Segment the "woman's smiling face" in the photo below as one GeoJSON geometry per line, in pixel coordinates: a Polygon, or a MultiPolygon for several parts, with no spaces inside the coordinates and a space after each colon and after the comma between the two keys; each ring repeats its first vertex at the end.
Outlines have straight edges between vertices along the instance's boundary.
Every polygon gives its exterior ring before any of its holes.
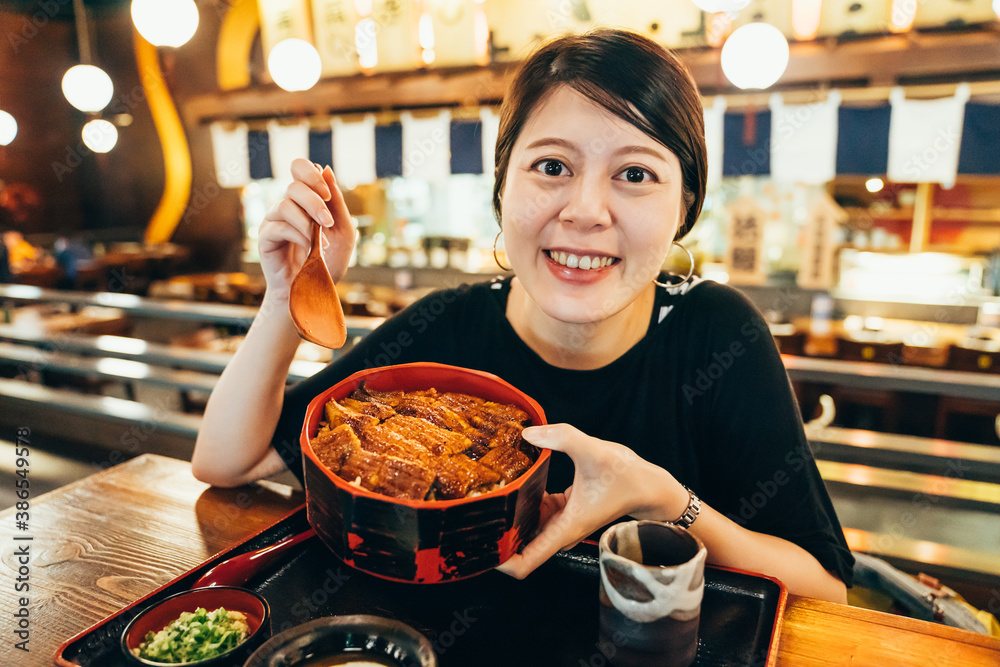
{"type": "Polygon", "coordinates": [[[655,279],[678,228],[683,212],[681,208],[682,176],[679,161],[671,151],[640,130],[567,86],[560,86],[538,105],[524,126],[513,147],[502,197],[502,222],[504,245],[511,266],[530,298],[548,316],[565,323],[596,323],[622,311],[655,279]]]}

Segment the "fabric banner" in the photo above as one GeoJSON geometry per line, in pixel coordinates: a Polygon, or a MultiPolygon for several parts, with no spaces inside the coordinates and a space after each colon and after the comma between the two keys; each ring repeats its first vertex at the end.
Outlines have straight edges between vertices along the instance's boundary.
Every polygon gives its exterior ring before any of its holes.
{"type": "Polygon", "coordinates": [[[333,133],[333,168],[338,181],[345,189],[353,189],[359,185],[372,183],[376,180],[375,155],[375,116],[368,113],[362,120],[349,122],[335,116],[331,121],[333,133]]]}
{"type": "Polygon", "coordinates": [[[886,104],[873,107],[851,108],[842,106],[838,113],[839,126],[837,142],[836,173],[842,174],[882,175],[886,173],[888,154],[888,142],[891,107],[886,104]]]}
{"type": "Polygon", "coordinates": [[[724,139],[724,120],[726,108],[726,100],[722,96],[714,98],[712,106],[704,109],[705,134],[708,160],[707,165],[707,187],[711,188],[721,182],[723,169],[724,139]]]}
{"type": "Polygon", "coordinates": [[[1000,174],[1000,112],[1000,105],[967,103],[965,110],[958,170],[959,174],[1000,174]]]}
{"type": "Polygon", "coordinates": [[[453,120],[450,125],[450,173],[455,174],[483,174],[483,168],[482,123],[471,118],[470,120],[453,120]]]}
{"type": "Polygon", "coordinates": [[[395,122],[384,125],[375,125],[375,173],[377,178],[386,178],[403,176],[403,150],[402,127],[401,123],[395,122]]]}
{"type": "Polygon", "coordinates": [[[332,129],[327,129],[319,130],[315,129],[311,129],[309,133],[309,160],[314,163],[323,166],[332,165],[333,156],[332,151],[332,129]]]}
{"type": "Polygon", "coordinates": [[[267,130],[249,130],[247,134],[247,140],[249,159],[249,170],[251,179],[256,180],[273,178],[272,166],[269,145],[269,134],[267,130]]]}
{"type": "Polygon", "coordinates": [[[221,123],[213,123],[210,128],[216,178],[220,186],[229,188],[246,186],[251,180],[248,138],[248,126],[244,123],[228,125],[221,123]]]}
{"type": "Polygon", "coordinates": [[[309,122],[305,121],[290,125],[284,125],[276,121],[269,121],[268,127],[270,159],[273,177],[281,181],[292,181],[291,164],[294,159],[301,158],[309,159],[309,122]]]}
{"type": "Polygon", "coordinates": [[[833,179],[836,174],[838,123],[838,111],[841,100],[841,93],[835,90],[830,92],[826,100],[809,104],[785,105],[779,93],[770,97],[771,115],[770,174],[773,179],[779,182],[812,184],[823,184],[833,179]]]}
{"type": "Polygon", "coordinates": [[[954,97],[934,100],[905,100],[903,89],[898,87],[891,92],[890,99],[892,107],[889,135],[889,152],[887,174],[890,181],[907,183],[918,182],[939,183],[948,188],[954,184],[957,173],[965,107],[970,91],[968,84],[959,84],[954,97]]]}
{"type": "Polygon", "coordinates": [[[723,122],[723,176],[769,175],[770,171],[770,157],[771,111],[752,112],[748,113],[725,114],[723,122]]]}
{"type": "Polygon", "coordinates": [[[403,151],[403,176],[409,178],[419,178],[430,181],[446,180],[450,172],[450,111],[442,110],[433,115],[419,115],[406,111],[401,113],[403,151]]]}

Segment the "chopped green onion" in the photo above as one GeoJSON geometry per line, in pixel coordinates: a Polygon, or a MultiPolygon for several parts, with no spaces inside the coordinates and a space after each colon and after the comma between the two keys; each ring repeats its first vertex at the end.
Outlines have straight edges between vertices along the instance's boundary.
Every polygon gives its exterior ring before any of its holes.
{"type": "Polygon", "coordinates": [[[249,627],[245,615],[239,612],[227,610],[221,607],[210,612],[200,607],[193,612],[182,612],[180,616],[158,632],[148,632],[143,641],[133,653],[143,659],[166,663],[182,663],[200,661],[220,655],[234,648],[244,641],[249,634],[249,627]]]}

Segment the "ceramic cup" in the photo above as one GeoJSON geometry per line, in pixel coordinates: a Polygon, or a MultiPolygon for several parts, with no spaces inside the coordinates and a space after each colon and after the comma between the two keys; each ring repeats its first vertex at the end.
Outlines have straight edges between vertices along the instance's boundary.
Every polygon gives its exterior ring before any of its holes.
{"type": "Polygon", "coordinates": [[[704,587],[704,569],[707,553],[700,541],[686,530],[670,523],[650,521],[630,521],[611,526],[600,538],[600,647],[610,663],[620,667],[657,665],[675,667],[687,667],[694,662],[697,650],[699,617],[704,587]]]}

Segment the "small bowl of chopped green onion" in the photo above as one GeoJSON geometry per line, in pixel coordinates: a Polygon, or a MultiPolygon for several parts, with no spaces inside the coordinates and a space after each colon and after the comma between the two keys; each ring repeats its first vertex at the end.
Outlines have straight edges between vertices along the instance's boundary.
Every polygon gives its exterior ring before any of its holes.
{"type": "Polygon", "coordinates": [[[269,604],[265,599],[253,591],[234,587],[218,586],[190,590],[175,594],[153,604],[137,615],[124,630],[120,646],[131,664],[151,666],[174,665],[205,667],[219,667],[242,664],[253,651],[271,635],[269,604]]]}

